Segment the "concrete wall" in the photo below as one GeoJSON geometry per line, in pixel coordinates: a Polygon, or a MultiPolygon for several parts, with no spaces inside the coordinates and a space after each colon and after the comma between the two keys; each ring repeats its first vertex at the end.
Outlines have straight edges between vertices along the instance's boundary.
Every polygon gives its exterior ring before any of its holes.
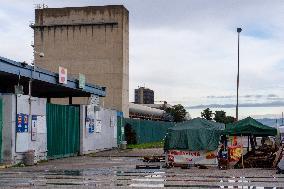
{"type": "Polygon", "coordinates": [[[35,160],[37,161],[42,159],[46,159],[47,149],[47,143],[46,120],[46,99],[31,97],[31,106],[29,103],[29,96],[24,95],[4,94],[6,95],[1,95],[3,99],[5,116],[4,117],[4,123],[2,132],[3,146],[3,163],[17,163],[22,161],[23,159],[24,152],[28,150],[35,150],[35,160]],[[16,115],[20,113],[31,115],[36,115],[38,119],[37,124],[37,131],[33,142],[30,134],[32,134],[31,124],[31,116],[29,116],[29,123],[28,132],[24,133],[20,133],[16,132],[16,127],[17,119],[16,115]]]}
{"type": "Polygon", "coordinates": [[[81,117],[80,131],[81,135],[80,140],[80,154],[86,154],[97,151],[114,148],[117,147],[117,112],[114,110],[106,109],[102,108],[98,111],[90,112],[92,113],[87,113],[87,106],[81,106],[81,113],[80,117],[81,117]],[[86,123],[87,114],[89,114],[89,118],[90,117],[94,117],[95,121],[95,128],[98,127],[97,122],[97,120],[101,120],[101,132],[97,132],[96,130],[92,133],[89,132],[89,129],[87,124],[86,123]]]}
{"type": "MultiPolygon", "coordinates": [[[[68,74],[77,78],[79,73],[86,74],[86,82],[96,84],[102,85],[107,87],[107,96],[103,100],[102,105],[107,108],[116,109],[123,112],[125,117],[128,117],[129,111],[128,107],[129,97],[129,21],[128,10],[123,6],[112,6],[77,7],[63,8],[48,8],[35,10],[35,25],[40,27],[35,28],[34,35],[35,50],[38,52],[44,52],[45,56],[42,58],[35,56],[36,65],[58,73],[58,65],[62,66],[68,69],[68,74]]],[[[79,98],[81,99],[73,99],[73,104],[87,104],[87,99],[79,98]]],[[[67,104],[67,99],[63,103],[67,104]]]]}

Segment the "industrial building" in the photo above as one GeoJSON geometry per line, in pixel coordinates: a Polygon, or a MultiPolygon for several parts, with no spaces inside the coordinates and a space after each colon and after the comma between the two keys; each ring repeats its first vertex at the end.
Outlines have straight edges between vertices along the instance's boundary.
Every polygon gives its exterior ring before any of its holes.
{"type": "Polygon", "coordinates": [[[100,107],[97,102],[97,99],[106,96],[106,88],[98,85],[86,84],[80,89],[79,80],[70,77],[66,78],[66,83],[60,83],[60,75],[34,66],[30,66],[23,62],[18,62],[0,57],[0,78],[1,82],[0,87],[0,163],[9,164],[13,164],[25,161],[25,153],[33,152],[34,162],[41,160],[65,157],[81,154],[86,154],[95,151],[117,147],[121,138],[118,133],[122,132],[117,126],[117,111],[100,107]],[[84,105],[61,105],[49,103],[52,98],[66,98],[71,99],[75,97],[84,97],[90,99],[89,103],[84,105]]]}
{"type": "MultiPolygon", "coordinates": [[[[35,57],[35,63],[41,67],[50,70],[54,72],[58,72],[58,65],[68,69],[68,74],[78,79],[79,74],[84,74],[88,83],[95,83],[107,87],[107,95],[101,103],[103,107],[115,109],[124,113],[124,117],[128,117],[129,111],[129,31],[129,12],[123,5],[111,5],[109,6],[73,7],[59,8],[41,8],[35,10],[35,23],[30,26],[34,29],[34,48],[36,52],[44,52],[45,56],[42,58],[35,57]]],[[[87,98],[73,98],[72,102],[76,104],[86,104],[87,98]]],[[[65,101],[52,99],[52,102],[68,103],[67,98],[65,101]]]]}
{"type": "Polygon", "coordinates": [[[154,91],[148,88],[142,87],[137,88],[139,89],[135,89],[135,104],[154,104],[154,91]]]}

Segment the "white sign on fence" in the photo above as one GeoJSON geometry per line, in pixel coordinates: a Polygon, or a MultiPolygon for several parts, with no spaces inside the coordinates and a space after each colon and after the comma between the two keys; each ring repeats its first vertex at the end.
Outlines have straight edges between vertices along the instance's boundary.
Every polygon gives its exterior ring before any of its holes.
{"type": "Polygon", "coordinates": [[[96,124],[95,131],[97,133],[101,133],[102,129],[102,121],[100,120],[96,120],[96,124]]]}
{"type": "Polygon", "coordinates": [[[36,141],[37,135],[37,115],[32,115],[32,119],[31,130],[31,139],[32,141],[36,141]]]}

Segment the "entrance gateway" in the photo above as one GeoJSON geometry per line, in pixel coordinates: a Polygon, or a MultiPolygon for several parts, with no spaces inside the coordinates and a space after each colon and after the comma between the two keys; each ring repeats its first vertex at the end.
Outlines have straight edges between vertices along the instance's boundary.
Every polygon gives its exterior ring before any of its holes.
{"type": "Polygon", "coordinates": [[[49,159],[59,158],[71,156],[74,156],[78,154],[80,149],[80,106],[63,105],[59,105],[47,103],[47,149],[48,150],[47,155],[49,159]]]}

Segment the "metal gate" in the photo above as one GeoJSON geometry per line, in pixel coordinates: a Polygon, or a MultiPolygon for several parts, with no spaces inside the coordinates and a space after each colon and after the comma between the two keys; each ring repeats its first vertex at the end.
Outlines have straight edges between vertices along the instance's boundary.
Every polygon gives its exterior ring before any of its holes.
{"type": "Polygon", "coordinates": [[[4,118],[3,113],[3,101],[0,97],[0,164],[2,161],[2,135],[3,121],[3,116],[4,118]]]}
{"type": "Polygon", "coordinates": [[[47,154],[49,159],[65,157],[77,155],[79,153],[80,145],[80,135],[79,131],[80,123],[80,109],[79,107],[64,105],[47,104],[47,148],[48,152],[47,154]]]}

